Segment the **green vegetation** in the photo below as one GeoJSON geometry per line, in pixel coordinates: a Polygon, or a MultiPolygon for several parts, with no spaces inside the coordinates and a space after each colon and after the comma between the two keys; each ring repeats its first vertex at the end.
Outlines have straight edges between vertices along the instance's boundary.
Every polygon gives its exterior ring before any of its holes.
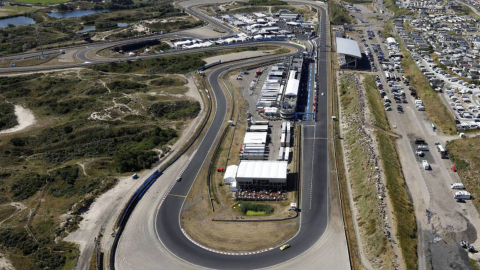
{"type": "Polygon", "coordinates": [[[199,53],[197,54],[192,54],[169,56],[138,61],[130,61],[118,63],[111,63],[93,66],[92,69],[98,71],[120,73],[141,72],[155,74],[160,72],[165,73],[183,73],[195,70],[207,64],[202,59],[204,53],[199,53]]]}
{"type": "MultiPolygon", "coordinates": [[[[396,149],[394,138],[385,132],[381,131],[375,131],[375,135],[378,143],[379,152],[386,178],[386,184],[397,222],[397,237],[400,243],[404,261],[407,269],[417,269],[417,231],[416,220],[413,206],[409,195],[399,159],[396,149]]],[[[373,116],[375,125],[384,130],[390,130],[388,120],[375,84],[373,75],[367,75],[364,82],[370,111],[373,116]]]]}
{"type": "Polygon", "coordinates": [[[382,102],[380,98],[379,99],[378,89],[375,82],[375,76],[371,75],[366,75],[364,80],[364,84],[366,92],[367,100],[369,104],[370,108],[370,112],[373,116],[373,124],[380,128],[384,130],[390,130],[385,110],[382,102]]]}
{"type": "MultiPolygon", "coordinates": [[[[472,138],[449,141],[446,146],[450,158],[455,166],[460,177],[467,190],[471,193],[474,198],[480,197],[480,157],[478,154],[480,151],[480,136],[475,138],[472,138]]],[[[472,201],[476,208],[480,211],[480,204],[479,200],[474,200],[472,201]]]]}
{"type": "Polygon", "coordinates": [[[414,60],[409,53],[402,46],[402,52],[404,56],[402,60],[402,66],[405,72],[405,74],[416,91],[420,99],[425,103],[426,113],[430,121],[434,123],[436,127],[440,129],[443,132],[449,134],[455,134],[456,128],[453,116],[439,96],[432,88],[427,80],[420,71],[414,60]]]}
{"type": "Polygon", "coordinates": [[[162,32],[166,33],[171,32],[178,30],[180,30],[198,27],[205,25],[203,21],[189,20],[179,20],[181,21],[167,22],[157,22],[149,24],[148,23],[148,27],[152,30],[156,32],[162,32]]]}
{"type": "Polygon", "coordinates": [[[161,86],[180,86],[185,85],[186,82],[185,81],[183,78],[170,76],[171,77],[163,77],[159,79],[155,80],[152,80],[151,83],[152,85],[161,86]]]}
{"type": "Polygon", "coordinates": [[[0,101],[0,130],[3,130],[11,128],[17,125],[18,123],[15,113],[14,105],[10,103],[8,103],[4,101],[0,101]]]}
{"type": "Polygon", "coordinates": [[[250,202],[241,202],[239,205],[239,211],[243,213],[244,215],[253,216],[260,216],[269,215],[273,213],[274,211],[274,207],[270,205],[266,204],[262,204],[250,202]]]}
{"type": "Polygon", "coordinates": [[[6,5],[1,6],[0,9],[0,17],[8,17],[12,16],[21,15],[28,13],[34,12],[34,11],[38,10],[38,8],[22,6],[13,6],[5,4],[6,5]]]}
{"type": "Polygon", "coordinates": [[[363,113],[357,89],[353,83],[352,75],[347,75],[340,78],[340,100],[342,111],[342,122],[344,118],[348,123],[349,128],[343,130],[343,145],[344,149],[349,149],[346,155],[348,166],[348,175],[351,187],[353,199],[355,203],[357,211],[356,219],[365,245],[364,246],[368,258],[380,257],[383,260],[388,260],[388,256],[392,256],[391,252],[387,247],[387,240],[384,235],[381,226],[379,225],[382,221],[379,208],[371,206],[378,204],[377,190],[370,177],[373,175],[374,161],[370,158],[370,154],[366,148],[358,142],[365,139],[365,133],[361,132],[362,128],[358,116],[363,113]]]}
{"type": "Polygon", "coordinates": [[[285,5],[289,4],[287,2],[278,0],[250,0],[245,4],[255,6],[272,6],[285,5]]]}
{"type": "Polygon", "coordinates": [[[132,72],[153,74],[164,73],[174,74],[175,73],[184,73],[196,70],[207,63],[201,59],[208,57],[246,51],[271,50],[278,48],[277,46],[249,46],[247,47],[243,47],[232,49],[228,49],[213,51],[207,51],[199,53],[186,54],[169,56],[165,56],[158,58],[147,59],[136,61],[130,61],[118,63],[115,62],[106,64],[96,65],[91,68],[94,70],[103,72],[124,73],[128,73],[132,72]]]}
{"type": "Polygon", "coordinates": [[[469,259],[471,265],[474,270],[480,270],[480,267],[478,261],[477,261],[473,259],[469,259]]]}
{"type": "Polygon", "coordinates": [[[169,101],[154,103],[148,110],[149,114],[151,114],[159,118],[165,118],[171,120],[188,119],[196,117],[200,111],[200,104],[198,101],[181,100],[177,101],[169,101]]]}
{"type": "Polygon", "coordinates": [[[480,16],[476,13],[468,6],[462,3],[458,3],[462,5],[462,9],[458,12],[460,15],[467,15],[477,20],[479,20],[480,18],[480,16]]]}
{"type": "Polygon", "coordinates": [[[416,14],[412,11],[405,9],[400,8],[395,4],[395,0],[385,0],[384,2],[384,6],[393,13],[395,17],[397,17],[407,15],[413,15],[416,14]]]}
{"type": "Polygon", "coordinates": [[[222,11],[218,13],[221,14],[233,14],[246,13],[263,12],[267,12],[268,10],[268,8],[264,6],[250,6],[246,7],[238,8],[222,11]]]}
{"type": "Polygon", "coordinates": [[[395,141],[393,137],[381,131],[377,131],[376,135],[379,146],[379,150],[386,178],[388,193],[389,193],[397,223],[397,237],[399,241],[406,267],[406,269],[418,269],[417,246],[417,228],[415,215],[413,206],[410,198],[407,189],[398,155],[395,146],[395,141]]]}
{"type": "Polygon", "coordinates": [[[43,4],[47,5],[48,4],[56,4],[65,3],[69,1],[70,0],[15,0],[15,2],[18,2],[30,4],[43,4]]]}
{"type": "Polygon", "coordinates": [[[333,1],[329,1],[330,21],[332,24],[337,25],[349,24],[353,22],[353,19],[349,14],[348,10],[346,9],[340,4],[333,1]]]}
{"type": "MultiPolygon", "coordinates": [[[[103,31],[117,28],[116,22],[137,22],[141,20],[159,19],[163,19],[175,17],[171,22],[167,23],[168,27],[158,31],[173,31],[198,26],[197,22],[190,19],[185,19],[187,16],[168,2],[159,3],[154,1],[140,2],[134,2],[130,0],[124,0],[122,1],[108,1],[104,3],[100,2],[96,3],[79,1],[59,5],[58,8],[62,10],[89,9],[108,9],[112,12],[104,13],[100,13],[88,15],[77,18],[65,18],[59,19],[53,18],[47,15],[47,9],[38,10],[26,14],[38,23],[35,25],[27,25],[0,29],[0,55],[19,53],[37,48],[40,43],[49,48],[84,43],[87,35],[95,35],[95,32],[85,35],[77,32],[83,28],[83,25],[95,25],[98,31],[103,31]]],[[[122,30],[114,30],[112,34],[107,36],[108,40],[130,37],[138,35],[138,32],[131,30],[119,33],[122,30]]],[[[153,31],[157,31],[152,25],[153,31]]]]}
{"type": "Polygon", "coordinates": [[[179,132],[191,115],[188,107],[179,107],[180,121],[173,117],[157,117],[150,115],[148,108],[159,102],[182,102],[186,80],[178,75],[172,76],[161,74],[105,74],[89,69],[67,71],[0,78],[0,99],[23,105],[32,111],[39,124],[18,134],[3,134],[0,143],[0,217],[8,217],[14,213],[13,217],[5,221],[0,232],[0,248],[6,252],[16,269],[72,269],[78,254],[77,247],[60,241],[70,232],[74,231],[81,220],[80,214],[86,210],[96,197],[115,185],[118,177],[125,173],[149,168],[170,150],[169,146],[178,138],[179,132]],[[20,212],[7,205],[14,201],[22,203],[27,208],[20,212]],[[23,229],[28,220],[32,235],[23,229]],[[2,237],[7,232],[9,237],[2,237]]]}

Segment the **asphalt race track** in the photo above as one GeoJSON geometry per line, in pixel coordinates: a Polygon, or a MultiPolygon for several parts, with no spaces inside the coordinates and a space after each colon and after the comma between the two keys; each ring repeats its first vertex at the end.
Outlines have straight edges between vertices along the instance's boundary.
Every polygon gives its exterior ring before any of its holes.
{"type": "MultiPolygon", "coordinates": [[[[301,212],[300,216],[301,220],[300,232],[288,242],[292,247],[282,252],[277,248],[262,253],[250,255],[228,255],[209,251],[191,242],[184,234],[180,226],[180,215],[184,201],[204,161],[206,155],[212,146],[225,120],[226,104],[226,99],[218,83],[218,76],[224,71],[232,66],[222,67],[213,71],[209,78],[210,83],[217,101],[217,110],[210,128],[208,132],[196,153],[202,153],[194,156],[182,175],[182,181],[176,183],[161,205],[156,217],[156,229],[159,237],[164,246],[177,257],[183,260],[199,266],[218,269],[251,269],[267,267],[287,261],[303,253],[319,240],[325,230],[328,223],[328,175],[327,128],[328,120],[326,51],[317,53],[318,58],[319,92],[325,94],[318,102],[317,122],[304,122],[304,137],[302,179],[301,212]]],[[[319,28],[321,33],[325,33],[326,21],[326,10],[320,8],[322,14],[319,28]]],[[[326,40],[323,34],[317,41],[319,45],[325,47],[326,40]]]]}
{"type": "MultiPolygon", "coordinates": [[[[221,129],[226,117],[227,105],[226,98],[218,82],[219,75],[227,69],[241,66],[247,63],[260,62],[280,57],[276,56],[265,57],[219,66],[208,77],[216,102],[216,108],[214,118],[208,129],[204,139],[182,174],[182,182],[176,182],[161,204],[155,217],[155,228],[157,235],[151,237],[157,237],[167,250],[180,259],[193,265],[217,269],[253,269],[267,267],[279,264],[295,258],[309,249],[321,238],[327,227],[329,214],[328,193],[328,116],[326,44],[326,12],[325,8],[313,1],[287,1],[291,3],[311,5],[319,9],[321,13],[318,31],[320,37],[315,40],[317,46],[317,80],[318,92],[317,111],[315,121],[306,121],[302,123],[303,133],[303,146],[300,215],[300,231],[288,242],[292,247],[284,251],[274,247],[270,250],[262,253],[247,255],[229,255],[213,252],[198,246],[189,240],[183,232],[180,225],[180,216],[184,201],[200,169],[205,161],[205,156],[213,148],[215,140],[221,133],[221,129]]],[[[244,43],[188,50],[177,50],[161,54],[118,59],[90,59],[87,54],[92,51],[119,45],[154,39],[177,36],[179,32],[162,35],[155,35],[114,42],[96,43],[65,48],[71,50],[77,50],[76,58],[85,62],[58,66],[44,67],[40,66],[8,68],[1,68],[0,73],[31,72],[54,69],[78,67],[111,62],[116,62],[198,52],[211,50],[267,44],[275,44],[293,47],[300,51],[304,49],[298,45],[281,41],[257,42],[244,43]]],[[[222,2],[226,0],[205,0],[198,2],[192,1],[187,2],[180,2],[188,12],[208,22],[216,28],[224,31],[226,36],[234,34],[231,28],[227,27],[220,22],[198,11],[194,7],[214,1],[222,2]]],[[[14,59],[20,57],[29,57],[40,54],[38,52],[2,57],[0,59],[14,59]]],[[[44,51],[47,53],[56,53],[59,49],[44,51]]],[[[180,34],[185,36],[196,37],[193,35],[180,34]]]]}

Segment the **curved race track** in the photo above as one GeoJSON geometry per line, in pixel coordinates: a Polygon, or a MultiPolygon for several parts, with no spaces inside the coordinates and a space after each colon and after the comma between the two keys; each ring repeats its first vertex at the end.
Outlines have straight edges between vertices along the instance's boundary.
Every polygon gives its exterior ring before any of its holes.
{"type": "MultiPolygon", "coordinates": [[[[225,119],[226,109],[226,99],[223,92],[218,83],[218,76],[228,68],[244,65],[243,63],[226,66],[214,70],[208,78],[216,99],[217,107],[213,121],[204,139],[182,175],[182,181],[175,184],[161,205],[155,219],[156,230],[161,241],[166,248],[177,257],[185,261],[199,266],[218,269],[251,269],[272,266],[289,260],[303,253],[319,240],[326,228],[328,221],[328,195],[327,126],[327,97],[323,98],[318,105],[317,122],[306,122],[304,128],[304,158],[302,182],[301,219],[301,226],[297,235],[289,241],[291,248],[283,252],[276,248],[266,252],[252,255],[226,255],[209,251],[196,245],[187,238],[182,231],[179,220],[185,198],[205,160],[205,157],[214,144],[215,139],[220,132],[225,119]]],[[[326,52],[318,52],[319,74],[323,81],[319,85],[319,91],[327,94],[326,87],[326,52]]],[[[326,10],[319,6],[322,14],[319,29],[319,33],[325,33],[326,21],[325,23],[326,10]]],[[[326,39],[322,37],[316,41],[321,46],[326,44],[326,39]]]]}

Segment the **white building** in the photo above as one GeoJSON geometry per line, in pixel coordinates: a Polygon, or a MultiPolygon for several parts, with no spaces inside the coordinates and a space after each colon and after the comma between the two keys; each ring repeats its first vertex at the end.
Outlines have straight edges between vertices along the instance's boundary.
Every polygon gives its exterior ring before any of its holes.
{"type": "Polygon", "coordinates": [[[238,167],[236,178],[237,188],[244,189],[282,189],[286,188],[287,180],[287,161],[256,161],[242,160],[238,167]]]}

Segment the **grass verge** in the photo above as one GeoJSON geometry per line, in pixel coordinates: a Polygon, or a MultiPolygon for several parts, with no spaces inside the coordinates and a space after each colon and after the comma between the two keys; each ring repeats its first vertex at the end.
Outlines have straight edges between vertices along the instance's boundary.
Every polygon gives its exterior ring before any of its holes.
{"type": "Polygon", "coordinates": [[[353,76],[351,74],[340,77],[340,97],[342,112],[343,138],[343,148],[345,151],[348,167],[348,177],[351,188],[351,191],[356,211],[356,218],[363,245],[363,250],[368,260],[372,261],[377,257],[383,261],[387,261],[393,257],[392,251],[388,247],[386,238],[380,225],[382,221],[380,210],[376,205],[378,204],[377,192],[373,177],[374,160],[370,157],[370,153],[365,144],[367,139],[367,135],[362,126],[359,115],[363,114],[361,101],[359,97],[358,90],[355,86],[353,76]]]}
{"type": "MultiPolygon", "coordinates": [[[[395,145],[395,138],[382,131],[375,131],[375,135],[378,143],[379,152],[385,174],[387,187],[396,220],[397,232],[397,237],[399,241],[404,261],[407,269],[418,269],[417,246],[417,231],[416,220],[413,206],[408,191],[395,145]]],[[[371,113],[374,117],[375,125],[385,130],[389,130],[388,120],[374,81],[374,76],[370,75],[365,77],[364,85],[365,84],[367,99],[371,113]]]]}
{"type": "Polygon", "coordinates": [[[402,173],[402,169],[395,146],[395,140],[392,136],[380,131],[375,132],[379,147],[379,152],[381,157],[386,179],[388,192],[390,197],[397,222],[397,235],[405,262],[406,269],[418,269],[417,246],[417,230],[415,214],[411,199],[408,193],[406,183],[402,173]]]}
{"type": "MultiPolygon", "coordinates": [[[[428,119],[435,124],[436,127],[446,134],[456,134],[456,128],[454,118],[452,114],[448,109],[437,93],[433,90],[428,81],[420,70],[409,52],[401,45],[401,49],[404,56],[402,62],[402,66],[405,72],[405,74],[416,91],[420,99],[424,102],[428,119]]],[[[400,40],[397,36],[396,40],[400,40]]]]}
{"type": "MultiPolygon", "coordinates": [[[[459,175],[467,190],[476,198],[480,198],[480,156],[477,154],[480,153],[480,136],[475,138],[472,138],[452,141],[448,142],[446,146],[451,160],[456,167],[459,175]]],[[[472,200],[475,207],[480,211],[480,200],[472,200]]]]}
{"type": "MultiPolygon", "coordinates": [[[[350,257],[352,268],[354,270],[358,270],[363,269],[359,256],[359,248],[353,222],[354,217],[352,211],[352,207],[349,202],[348,191],[348,185],[346,177],[345,165],[343,161],[343,156],[344,154],[341,145],[341,140],[339,136],[334,136],[335,144],[335,158],[340,189],[340,193],[341,201],[343,202],[342,207],[344,218],[344,223],[350,257]]],[[[334,115],[339,115],[339,102],[337,92],[338,91],[336,85],[334,84],[335,91],[333,95],[332,94],[334,100],[333,104],[334,108],[334,115]]],[[[335,121],[333,125],[335,132],[340,130],[339,122],[335,121]]]]}
{"type": "Polygon", "coordinates": [[[329,5],[330,19],[331,23],[337,25],[350,24],[353,20],[353,19],[349,14],[348,10],[346,9],[340,4],[333,1],[329,1],[329,5]]]}

